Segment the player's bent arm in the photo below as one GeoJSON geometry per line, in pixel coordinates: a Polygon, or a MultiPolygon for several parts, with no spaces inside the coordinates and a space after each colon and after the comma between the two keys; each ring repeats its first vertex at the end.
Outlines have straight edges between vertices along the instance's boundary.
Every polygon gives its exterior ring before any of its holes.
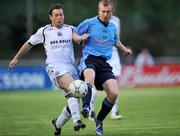
{"type": "Polygon", "coordinates": [[[32,47],[28,42],[25,42],[18,52],[14,57],[9,64],[9,70],[13,68],[18,62],[18,61],[25,53],[29,51],[32,47]]]}
{"type": "Polygon", "coordinates": [[[116,47],[126,55],[131,55],[132,53],[132,51],[124,46],[120,41],[116,44],[116,47]]]}

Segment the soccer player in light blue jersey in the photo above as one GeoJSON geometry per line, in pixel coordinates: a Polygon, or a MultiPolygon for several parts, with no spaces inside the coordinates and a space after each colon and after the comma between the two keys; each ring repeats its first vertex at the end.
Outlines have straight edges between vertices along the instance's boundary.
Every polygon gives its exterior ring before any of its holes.
{"type": "MultiPolygon", "coordinates": [[[[113,47],[112,56],[110,60],[108,60],[108,63],[111,65],[113,74],[114,74],[117,81],[118,83],[119,81],[120,76],[121,72],[121,70],[120,57],[117,49],[114,45],[113,47]]],[[[95,114],[95,102],[99,93],[98,92],[95,88],[95,86],[92,90],[92,95],[90,105],[90,111],[89,118],[90,120],[94,120],[95,114]]],[[[121,119],[123,117],[120,113],[118,109],[118,98],[117,98],[115,103],[111,111],[111,119],[121,119]]],[[[111,16],[110,22],[114,23],[116,27],[116,32],[119,37],[120,37],[120,19],[116,16],[112,15],[112,18],[111,16]]]]}
{"type": "MultiPolygon", "coordinates": [[[[98,7],[98,11],[99,15],[89,19],[87,19],[78,25],[77,30],[76,29],[77,34],[81,35],[87,33],[90,37],[85,41],[83,50],[83,54],[78,67],[80,76],[85,82],[90,84],[95,87],[99,90],[105,90],[106,94],[107,94],[106,98],[102,101],[102,106],[97,116],[97,118],[95,118],[96,126],[96,134],[100,136],[103,135],[103,121],[111,110],[117,98],[118,94],[118,87],[117,82],[114,75],[112,71],[112,68],[107,61],[111,58],[112,54],[112,50],[113,46],[115,46],[119,49],[125,54],[129,54],[128,55],[132,54],[131,50],[122,45],[116,33],[116,29],[115,25],[111,22],[108,21],[110,20],[112,13],[112,2],[109,0],[101,0],[99,3],[98,7]]],[[[91,94],[89,93],[90,94],[86,96],[81,100],[83,101],[83,105],[82,114],[86,117],[87,117],[89,110],[91,94]]]]}

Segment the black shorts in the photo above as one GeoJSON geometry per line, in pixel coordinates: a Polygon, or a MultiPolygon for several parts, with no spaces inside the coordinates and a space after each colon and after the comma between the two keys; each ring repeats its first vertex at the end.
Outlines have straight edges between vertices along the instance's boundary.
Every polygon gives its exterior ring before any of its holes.
{"type": "MultiPolygon", "coordinates": [[[[112,71],[112,67],[108,64],[110,63],[107,63],[105,58],[98,56],[89,55],[85,61],[86,68],[90,68],[94,70],[95,72],[95,79],[94,83],[98,91],[99,90],[103,90],[103,86],[102,86],[104,82],[110,79],[115,79],[115,77],[112,71]]],[[[84,80],[84,76],[82,72],[81,79],[84,80]]]]}

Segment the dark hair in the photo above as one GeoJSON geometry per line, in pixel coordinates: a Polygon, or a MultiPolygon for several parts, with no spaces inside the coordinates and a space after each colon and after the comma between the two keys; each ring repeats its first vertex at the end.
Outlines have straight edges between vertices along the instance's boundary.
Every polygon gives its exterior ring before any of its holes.
{"type": "Polygon", "coordinates": [[[55,9],[60,9],[64,10],[64,6],[62,4],[58,3],[59,4],[53,4],[50,6],[48,11],[49,15],[52,15],[52,11],[55,9]]]}

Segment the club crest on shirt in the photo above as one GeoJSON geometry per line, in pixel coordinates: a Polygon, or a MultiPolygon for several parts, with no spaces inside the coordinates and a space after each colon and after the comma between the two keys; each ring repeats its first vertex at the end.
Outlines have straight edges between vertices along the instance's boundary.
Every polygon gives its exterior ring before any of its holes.
{"type": "Polygon", "coordinates": [[[107,35],[103,35],[103,40],[104,40],[108,39],[107,35]]]}
{"type": "Polygon", "coordinates": [[[55,73],[55,76],[58,76],[60,74],[57,70],[55,73]]]}
{"type": "Polygon", "coordinates": [[[60,31],[58,32],[57,33],[58,36],[62,36],[63,35],[60,31]]]}

